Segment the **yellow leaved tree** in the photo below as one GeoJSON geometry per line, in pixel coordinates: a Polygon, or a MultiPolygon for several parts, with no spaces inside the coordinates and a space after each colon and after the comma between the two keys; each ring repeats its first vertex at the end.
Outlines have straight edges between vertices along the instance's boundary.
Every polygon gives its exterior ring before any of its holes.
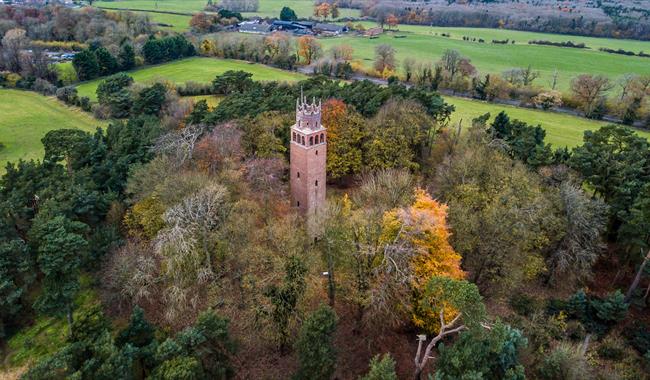
{"type": "MultiPolygon", "coordinates": [[[[387,247],[386,254],[387,259],[398,263],[408,257],[407,268],[395,268],[408,274],[407,281],[413,295],[411,306],[411,313],[413,324],[429,333],[439,330],[440,326],[439,310],[434,310],[426,306],[427,302],[423,299],[425,292],[426,285],[432,277],[444,277],[456,280],[465,279],[465,272],[460,268],[461,257],[452,247],[449,242],[450,232],[446,221],[447,215],[447,206],[433,199],[423,189],[417,189],[414,203],[410,206],[389,211],[384,215],[382,240],[387,247]]],[[[445,320],[453,320],[457,313],[451,307],[445,307],[445,320]]]]}

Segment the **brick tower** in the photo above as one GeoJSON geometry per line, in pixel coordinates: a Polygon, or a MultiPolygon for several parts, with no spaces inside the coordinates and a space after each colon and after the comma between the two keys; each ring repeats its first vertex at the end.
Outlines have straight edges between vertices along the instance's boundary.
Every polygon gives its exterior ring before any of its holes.
{"type": "Polygon", "coordinates": [[[315,99],[310,104],[302,94],[296,104],[296,122],[291,129],[290,160],[290,181],[292,201],[292,206],[297,207],[303,215],[312,215],[324,205],[326,194],[326,160],[327,152],[326,131],[321,122],[321,103],[316,104],[315,99]]]}

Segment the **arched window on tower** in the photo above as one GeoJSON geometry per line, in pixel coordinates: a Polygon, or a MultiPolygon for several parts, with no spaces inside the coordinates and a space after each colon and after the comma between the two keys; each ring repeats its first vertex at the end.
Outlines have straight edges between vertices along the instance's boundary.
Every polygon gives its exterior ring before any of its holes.
{"type": "Polygon", "coordinates": [[[292,141],[294,141],[295,143],[296,139],[296,134],[294,131],[292,134],[292,141]]]}
{"type": "Polygon", "coordinates": [[[304,136],[301,136],[301,144],[304,145],[305,145],[305,140],[304,136]]]}
{"type": "Polygon", "coordinates": [[[309,144],[311,147],[314,143],[313,139],[314,140],[313,136],[310,136],[309,139],[309,144]]]}
{"type": "Polygon", "coordinates": [[[320,138],[320,143],[324,143],[324,135],[325,134],[321,133],[320,138]]]}

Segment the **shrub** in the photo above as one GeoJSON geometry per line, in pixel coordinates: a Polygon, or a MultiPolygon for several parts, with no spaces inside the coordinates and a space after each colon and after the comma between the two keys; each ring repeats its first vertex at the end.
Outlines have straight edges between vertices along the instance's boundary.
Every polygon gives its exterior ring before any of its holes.
{"type": "Polygon", "coordinates": [[[537,372],[540,379],[545,380],[581,380],[589,377],[590,369],[588,364],[584,357],[579,352],[577,348],[567,344],[561,344],[554,350],[550,354],[546,356],[538,367],[537,372]]]}
{"type": "Polygon", "coordinates": [[[620,360],[625,356],[624,342],[620,338],[616,337],[607,337],[601,343],[597,350],[598,354],[601,358],[613,360],[620,360]]]}
{"type": "Polygon", "coordinates": [[[624,319],[626,316],[629,304],[625,302],[624,296],[620,290],[608,295],[604,300],[593,300],[591,303],[596,312],[597,317],[605,322],[616,323],[624,319]]]}
{"type": "Polygon", "coordinates": [[[570,339],[576,341],[580,341],[585,338],[586,332],[585,327],[579,321],[573,320],[568,322],[565,331],[565,335],[570,339]]]}
{"type": "Polygon", "coordinates": [[[34,83],[33,86],[33,90],[40,93],[44,95],[55,95],[57,91],[57,87],[53,85],[49,82],[46,80],[39,78],[37,78],[34,83]]]}
{"type": "Polygon", "coordinates": [[[84,96],[80,98],[78,103],[79,107],[83,110],[87,112],[90,112],[91,110],[91,103],[89,98],[84,96]]]}
{"type": "Polygon", "coordinates": [[[384,354],[383,356],[379,355],[374,356],[370,363],[370,369],[367,375],[359,379],[361,380],[397,380],[397,376],[395,372],[395,362],[390,354],[384,354]]]}
{"type": "Polygon", "coordinates": [[[191,81],[187,81],[184,85],[178,86],[177,91],[180,96],[189,96],[208,95],[212,94],[213,90],[212,85],[208,83],[203,83],[191,81]]]}
{"type": "Polygon", "coordinates": [[[514,311],[518,314],[524,316],[529,316],[539,309],[540,305],[538,300],[526,294],[522,293],[519,293],[512,296],[509,302],[514,311]]]}
{"type": "Polygon", "coordinates": [[[65,87],[61,87],[56,90],[56,97],[60,100],[67,104],[76,104],[78,101],[78,94],[77,89],[71,86],[67,86],[65,87]]]}

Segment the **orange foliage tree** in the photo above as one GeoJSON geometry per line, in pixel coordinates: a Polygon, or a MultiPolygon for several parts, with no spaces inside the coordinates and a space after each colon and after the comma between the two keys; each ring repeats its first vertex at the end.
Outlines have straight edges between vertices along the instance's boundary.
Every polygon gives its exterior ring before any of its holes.
{"type": "Polygon", "coordinates": [[[305,35],[298,38],[298,56],[304,60],[307,65],[311,64],[313,60],[318,58],[322,51],[321,46],[317,39],[312,36],[305,35]]]}
{"type": "Polygon", "coordinates": [[[324,2],[314,6],[314,16],[317,17],[321,17],[325,19],[328,17],[331,11],[331,6],[328,2],[324,2]]]}
{"type": "Polygon", "coordinates": [[[389,14],[386,19],[386,23],[388,24],[389,28],[390,29],[391,29],[397,26],[399,21],[397,17],[393,14],[389,14]]]}
{"type": "MultiPolygon", "coordinates": [[[[413,296],[412,309],[412,320],[415,325],[427,331],[437,331],[440,327],[439,312],[423,307],[422,298],[427,284],[432,277],[444,277],[457,280],[464,279],[466,274],[461,268],[461,257],[452,247],[449,242],[450,232],[446,221],[447,215],[447,206],[433,199],[423,189],[417,189],[414,203],[410,207],[389,211],[384,215],[383,228],[383,240],[388,244],[403,246],[402,253],[410,255],[409,281],[413,296]]],[[[453,319],[457,313],[451,309],[444,313],[446,318],[453,319]]]]}

